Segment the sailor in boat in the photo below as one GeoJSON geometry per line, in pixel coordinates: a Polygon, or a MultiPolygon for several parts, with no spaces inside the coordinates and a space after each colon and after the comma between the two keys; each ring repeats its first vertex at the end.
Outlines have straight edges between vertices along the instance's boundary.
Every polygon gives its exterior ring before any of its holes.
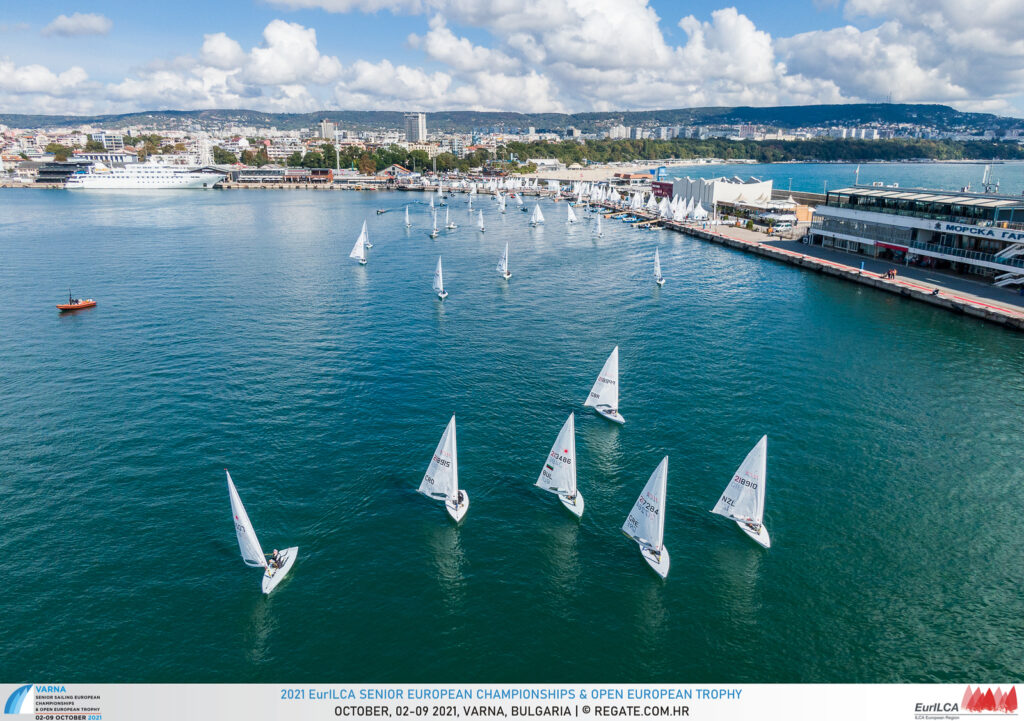
{"type": "Polygon", "coordinates": [[[281,568],[283,564],[283,560],[280,555],[278,549],[274,549],[273,552],[272,557],[269,564],[271,568],[277,569],[281,568]]]}
{"type": "Polygon", "coordinates": [[[744,519],[743,523],[756,534],[759,534],[763,524],[754,522],[752,519],[744,519]]]}

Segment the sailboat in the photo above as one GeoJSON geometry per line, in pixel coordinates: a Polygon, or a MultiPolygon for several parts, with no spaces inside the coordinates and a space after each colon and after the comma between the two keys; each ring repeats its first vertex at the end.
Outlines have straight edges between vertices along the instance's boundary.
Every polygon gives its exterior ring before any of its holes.
{"type": "Polygon", "coordinates": [[[433,196],[431,195],[429,199],[430,202],[429,203],[431,209],[434,209],[435,206],[434,205],[433,196]]]}
{"type": "Polygon", "coordinates": [[[438,292],[438,297],[443,300],[449,295],[444,289],[443,284],[443,273],[441,256],[439,256],[433,279],[433,289],[438,292]]]}
{"type": "Polygon", "coordinates": [[[481,232],[485,232],[484,217],[481,209],[478,216],[478,228],[481,232]]]}
{"type": "Polygon", "coordinates": [[[370,241],[367,228],[367,224],[365,220],[364,220],[361,231],[361,235],[363,239],[363,242],[366,248],[369,249],[373,247],[372,243],[370,241]]]}
{"type": "Polygon", "coordinates": [[[551,449],[535,485],[558,495],[561,503],[577,517],[581,517],[584,511],[584,500],[577,487],[575,434],[574,413],[570,413],[551,449]]]}
{"type": "Polygon", "coordinates": [[[446,206],[445,217],[446,224],[444,226],[448,229],[456,229],[457,225],[452,221],[450,221],[449,216],[449,210],[446,206]]]}
{"type": "Polygon", "coordinates": [[[367,238],[365,222],[364,220],[364,226],[355,243],[350,253],[350,258],[356,259],[362,265],[366,265],[367,261],[366,249],[367,247],[367,238]]]}
{"type": "Polygon", "coordinates": [[[279,552],[277,561],[270,563],[264,553],[229,472],[225,468],[229,496],[236,534],[242,558],[247,566],[263,568],[262,592],[267,595],[279,584],[291,569],[297,557],[298,547],[291,547],[279,552]]]}
{"type": "Polygon", "coordinates": [[[662,275],[661,268],[659,249],[656,248],[654,260],[654,273],[657,286],[663,286],[665,281],[662,275]]]}
{"type": "Polygon", "coordinates": [[[498,198],[499,204],[499,208],[501,213],[506,213],[506,200],[505,195],[499,194],[498,198]]]}
{"type": "Polygon", "coordinates": [[[530,226],[535,226],[544,222],[544,217],[539,205],[536,205],[531,217],[530,222],[530,226]]]}
{"type": "Polygon", "coordinates": [[[618,402],[619,398],[618,385],[618,363],[619,349],[617,345],[606,361],[586,400],[584,405],[594,407],[597,413],[614,422],[624,424],[625,420],[618,412],[618,402]]]}
{"type": "Polygon", "coordinates": [[[597,217],[596,235],[603,238],[602,221],[602,215],[599,214],[597,217]]]}
{"type": "Polygon", "coordinates": [[[437,223],[437,214],[435,209],[433,216],[433,227],[429,237],[436,238],[439,234],[437,223]]]}
{"type": "Polygon", "coordinates": [[[512,276],[508,268],[508,262],[509,244],[506,242],[504,253],[500,259],[497,268],[498,272],[507,280],[512,276]]]}
{"type": "Polygon", "coordinates": [[[408,206],[405,206],[405,227],[410,229],[411,225],[409,215],[409,211],[408,206]]]}
{"type": "Polygon", "coordinates": [[[567,203],[567,223],[572,224],[577,223],[577,217],[574,212],[573,207],[567,203]]]}
{"type": "Polygon", "coordinates": [[[457,523],[461,521],[468,509],[469,502],[468,493],[459,490],[455,416],[453,415],[441,438],[419,487],[417,491],[430,498],[444,501],[447,513],[457,523]]]}
{"type": "Polygon", "coordinates": [[[770,548],[770,538],[767,530],[763,523],[766,483],[767,436],[765,434],[748,454],[733,476],[712,512],[723,516],[736,522],[740,529],[756,542],[765,548],[770,548]]]}
{"type": "Polygon", "coordinates": [[[664,544],[665,501],[667,488],[667,478],[668,456],[662,460],[649,479],[622,527],[623,533],[634,540],[639,544],[641,554],[650,567],[664,579],[669,573],[670,559],[669,553],[664,544]]]}

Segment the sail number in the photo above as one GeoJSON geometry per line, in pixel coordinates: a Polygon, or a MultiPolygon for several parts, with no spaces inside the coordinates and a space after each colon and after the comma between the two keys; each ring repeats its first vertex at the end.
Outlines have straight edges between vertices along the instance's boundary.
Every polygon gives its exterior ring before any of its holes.
{"type": "Polygon", "coordinates": [[[723,495],[721,498],[722,502],[730,506],[734,506],[735,505],[735,501],[731,498],[723,495]]]}
{"type": "Polygon", "coordinates": [[[637,505],[639,509],[647,513],[652,513],[657,516],[658,510],[656,506],[649,501],[642,497],[637,500],[637,505]]]}
{"type": "Polygon", "coordinates": [[[445,467],[451,467],[451,461],[441,458],[434,454],[433,459],[434,462],[445,467]]]}
{"type": "Polygon", "coordinates": [[[734,482],[738,484],[743,486],[747,486],[755,490],[758,488],[758,484],[742,476],[736,475],[733,479],[734,482]]]}

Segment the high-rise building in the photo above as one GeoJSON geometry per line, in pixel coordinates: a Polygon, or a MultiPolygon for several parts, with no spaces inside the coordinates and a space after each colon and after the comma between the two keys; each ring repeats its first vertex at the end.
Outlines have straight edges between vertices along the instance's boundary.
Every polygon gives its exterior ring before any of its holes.
{"type": "Polygon", "coordinates": [[[405,133],[407,142],[417,142],[415,143],[425,142],[427,138],[426,123],[426,114],[417,112],[415,113],[407,113],[404,115],[405,121],[405,133]]]}
{"type": "Polygon", "coordinates": [[[332,122],[324,118],[319,125],[319,137],[326,139],[333,139],[336,131],[337,131],[337,126],[332,122]]]}
{"type": "Polygon", "coordinates": [[[91,139],[103,144],[105,150],[120,152],[124,150],[124,144],[122,135],[109,134],[105,132],[91,134],[91,139]]]}

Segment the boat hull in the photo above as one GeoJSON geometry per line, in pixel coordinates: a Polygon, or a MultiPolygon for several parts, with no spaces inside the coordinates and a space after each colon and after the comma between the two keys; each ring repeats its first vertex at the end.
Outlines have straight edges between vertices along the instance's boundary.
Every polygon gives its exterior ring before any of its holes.
{"type": "Polygon", "coordinates": [[[659,287],[664,285],[665,281],[664,279],[658,279],[657,278],[656,283],[659,287]]]}
{"type": "Polygon", "coordinates": [[[73,311],[94,307],[97,305],[96,301],[86,301],[86,302],[74,304],[60,304],[56,305],[56,308],[63,313],[73,311]]]}
{"type": "Polygon", "coordinates": [[[595,407],[595,411],[600,415],[609,420],[620,425],[625,425],[625,419],[618,412],[606,407],[595,407]]]}
{"type": "Polygon", "coordinates": [[[443,300],[448,297],[448,295],[447,291],[442,291],[437,294],[439,299],[443,300]]]}
{"type": "Polygon", "coordinates": [[[262,583],[262,593],[268,594],[275,589],[288,573],[291,569],[297,557],[298,547],[291,547],[279,552],[279,555],[284,558],[284,564],[281,568],[275,569],[267,568],[264,573],[262,583]]]}
{"type": "Polygon", "coordinates": [[[585,505],[582,494],[577,490],[575,499],[569,500],[565,495],[559,495],[559,500],[564,507],[578,518],[581,518],[583,514],[585,505]]]}
{"type": "Polygon", "coordinates": [[[652,549],[645,547],[640,547],[641,555],[654,572],[658,574],[661,578],[666,578],[669,572],[670,564],[670,555],[666,548],[663,547],[660,554],[656,554],[652,549]]]}
{"type": "Polygon", "coordinates": [[[764,548],[770,548],[771,544],[770,537],[765,525],[762,523],[757,533],[747,524],[741,521],[736,521],[737,526],[749,537],[764,548]]]}
{"type": "Polygon", "coordinates": [[[456,505],[450,500],[445,500],[445,509],[452,520],[456,523],[460,523],[464,518],[469,506],[469,494],[462,490],[463,498],[463,503],[456,505]]]}

